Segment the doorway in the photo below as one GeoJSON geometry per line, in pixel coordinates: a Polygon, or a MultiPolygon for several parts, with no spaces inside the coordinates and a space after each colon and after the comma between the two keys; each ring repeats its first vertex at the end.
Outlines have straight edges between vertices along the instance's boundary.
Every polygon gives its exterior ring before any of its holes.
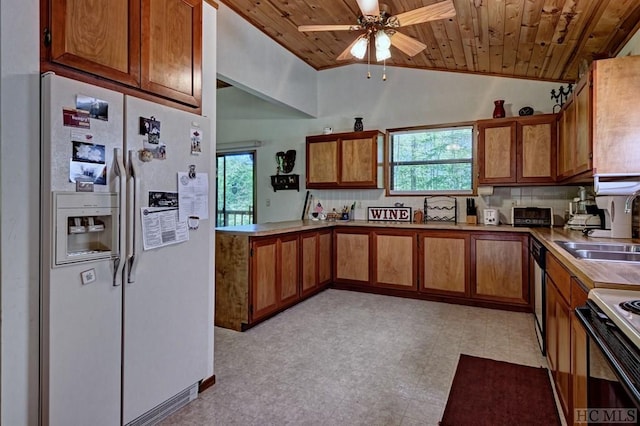
{"type": "Polygon", "coordinates": [[[241,152],[217,153],[216,172],[217,183],[216,198],[216,227],[254,224],[256,220],[255,204],[256,192],[255,151],[244,151],[241,152]]]}

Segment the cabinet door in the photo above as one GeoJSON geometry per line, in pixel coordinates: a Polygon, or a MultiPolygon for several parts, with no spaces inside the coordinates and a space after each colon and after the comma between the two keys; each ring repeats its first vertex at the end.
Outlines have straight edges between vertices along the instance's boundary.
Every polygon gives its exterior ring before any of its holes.
{"type": "Polygon", "coordinates": [[[574,174],[577,174],[589,171],[592,167],[592,133],[591,129],[592,119],[591,86],[589,76],[577,87],[574,97],[575,107],[576,144],[575,149],[574,174]]]}
{"type": "Polygon", "coordinates": [[[278,256],[278,272],[279,296],[278,305],[282,306],[298,300],[298,282],[299,278],[298,263],[298,236],[280,237],[278,244],[279,245],[278,256]]]}
{"type": "Polygon", "coordinates": [[[278,304],[280,296],[277,282],[278,277],[277,264],[278,253],[277,252],[278,240],[274,238],[256,240],[252,243],[251,298],[251,321],[254,321],[274,311],[278,308],[278,304]]]}
{"type": "Polygon", "coordinates": [[[556,388],[566,419],[571,420],[570,414],[571,388],[572,384],[571,375],[571,322],[570,309],[567,303],[562,297],[557,297],[556,302],[557,332],[557,363],[556,388]]]}
{"type": "Polygon", "coordinates": [[[310,233],[302,234],[300,238],[301,256],[301,296],[303,297],[312,292],[317,288],[318,284],[318,234],[314,232],[315,233],[310,233]]]}
{"type": "Polygon", "coordinates": [[[374,259],[374,285],[382,287],[409,290],[417,290],[416,275],[416,263],[417,253],[416,234],[413,232],[396,230],[388,232],[376,231],[373,233],[374,259]]]}
{"type": "Polygon", "coordinates": [[[332,279],[332,230],[319,232],[318,241],[318,285],[323,286],[331,283],[332,279]]]}
{"type": "Polygon", "coordinates": [[[638,147],[638,136],[640,132],[640,121],[638,117],[638,101],[640,97],[640,56],[635,55],[595,61],[593,63],[593,172],[599,174],[638,174],[640,161],[640,151],[638,147]]]}
{"type": "Polygon", "coordinates": [[[518,130],[517,181],[523,183],[551,183],[555,181],[556,175],[556,115],[546,115],[541,117],[533,117],[530,119],[520,121],[518,125],[518,130]]]}
{"type": "Polygon", "coordinates": [[[587,350],[588,340],[586,331],[573,312],[571,318],[571,336],[572,358],[572,404],[573,409],[583,408],[587,407],[587,370],[588,366],[587,359],[587,350]]]}
{"type": "Polygon", "coordinates": [[[474,265],[472,279],[472,297],[518,305],[526,305],[530,304],[528,272],[528,235],[499,235],[491,234],[471,235],[471,257],[474,265]]]}
{"type": "Polygon", "coordinates": [[[189,105],[199,106],[201,98],[202,40],[202,0],[142,0],[141,75],[141,87],[149,91],[189,105]]]}
{"type": "Polygon", "coordinates": [[[309,188],[335,187],[338,183],[338,140],[317,142],[307,142],[306,149],[306,157],[307,161],[306,168],[306,186],[309,188]]]}
{"type": "Polygon", "coordinates": [[[557,355],[558,351],[557,346],[558,340],[557,336],[558,330],[556,311],[556,300],[559,296],[555,286],[549,276],[547,275],[546,280],[545,299],[546,319],[545,330],[547,357],[549,367],[554,376],[554,378],[557,370],[557,355]]]}
{"type": "Polygon", "coordinates": [[[366,285],[370,285],[370,272],[369,268],[370,250],[370,238],[369,231],[357,230],[334,230],[334,246],[335,250],[334,273],[335,281],[340,283],[366,285]]]}
{"type": "Polygon", "coordinates": [[[120,0],[98,1],[76,0],[51,0],[50,19],[51,38],[50,61],[132,86],[139,86],[140,80],[139,70],[140,66],[140,38],[139,34],[140,4],[139,0],[120,0]]]}
{"type": "Polygon", "coordinates": [[[576,142],[575,127],[575,103],[571,100],[566,108],[561,114],[561,124],[560,126],[561,130],[558,143],[558,179],[563,179],[568,178],[574,175],[575,163],[576,142]]]}
{"type": "Polygon", "coordinates": [[[491,121],[493,122],[482,122],[478,123],[479,139],[478,149],[479,161],[479,183],[483,184],[506,183],[516,183],[516,122],[491,121]]]}
{"type": "Polygon", "coordinates": [[[368,137],[369,138],[349,139],[343,139],[340,144],[340,154],[341,158],[340,165],[340,183],[344,185],[356,185],[359,187],[367,186],[376,187],[377,183],[376,171],[377,165],[377,147],[376,138],[368,137]]]}
{"type": "Polygon", "coordinates": [[[420,292],[454,295],[464,297],[469,295],[469,261],[470,257],[469,242],[469,235],[459,232],[430,232],[419,234],[420,246],[420,292]]]}

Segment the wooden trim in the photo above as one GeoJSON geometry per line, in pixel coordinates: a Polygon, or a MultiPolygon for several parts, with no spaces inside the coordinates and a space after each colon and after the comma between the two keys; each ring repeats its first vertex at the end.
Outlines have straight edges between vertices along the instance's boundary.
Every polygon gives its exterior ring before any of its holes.
{"type": "Polygon", "coordinates": [[[217,376],[213,375],[209,377],[200,381],[198,391],[198,393],[201,393],[216,384],[216,377],[217,376]]]}
{"type": "Polygon", "coordinates": [[[212,0],[204,0],[204,3],[208,4],[213,7],[213,8],[218,9],[219,7],[218,3],[212,0]]]}

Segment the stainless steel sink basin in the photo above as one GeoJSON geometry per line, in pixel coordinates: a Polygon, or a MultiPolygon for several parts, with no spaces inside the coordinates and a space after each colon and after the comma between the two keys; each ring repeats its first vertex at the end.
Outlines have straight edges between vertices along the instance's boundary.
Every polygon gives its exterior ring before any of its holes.
{"type": "Polygon", "coordinates": [[[569,252],[575,257],[581,259],[607,261],[630,262],[640,262],[640,244],[612,243],[571,242],[563,241],[554,241],[559,245],[569,252]]]}

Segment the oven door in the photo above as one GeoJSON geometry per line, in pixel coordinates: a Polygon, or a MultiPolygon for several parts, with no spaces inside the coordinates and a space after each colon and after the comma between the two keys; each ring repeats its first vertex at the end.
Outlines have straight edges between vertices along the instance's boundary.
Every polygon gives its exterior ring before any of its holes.
{"type": "Polygon", "coordinates": [[[577,410],[574,414],[576,423],[605,425],[610,424],[638,424],[638,409],[640,409],[640,354],[638,350],[592,301],[588,301],[588,306],[576,308],[576,315],[588,333],[587,354],[588,365],[587,376],[587,407],[573,407],[577,410]]]}

